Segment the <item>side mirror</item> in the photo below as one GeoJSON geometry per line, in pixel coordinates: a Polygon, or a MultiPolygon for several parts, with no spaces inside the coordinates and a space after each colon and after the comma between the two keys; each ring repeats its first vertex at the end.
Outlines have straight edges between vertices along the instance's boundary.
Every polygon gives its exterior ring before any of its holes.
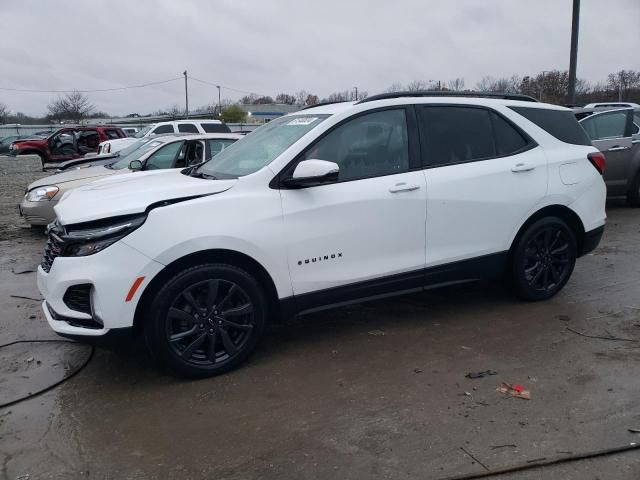
{"type": "Polygon", "coordinates": [[[337,181],[339,174],[339,167],[336,163],[324,160],[314,159],[300,161],[296,167],[291,177],[283,180],[283,186],[290,188],[302,188],[320,185],[337,181]]]}
{"type": "Polygon", "coordinates": [[[139,160],[133,160],[129,163],[129,167],[128,168],[133,171],[137,171],[142,170],[143,166],[143,163],[139,160]]]}

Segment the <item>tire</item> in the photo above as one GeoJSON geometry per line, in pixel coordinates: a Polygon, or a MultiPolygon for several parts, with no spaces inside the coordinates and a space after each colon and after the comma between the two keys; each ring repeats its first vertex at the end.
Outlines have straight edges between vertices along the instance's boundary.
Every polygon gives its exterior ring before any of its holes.
{"type": "Polygon", "coordinates": [[[627,202],[630,206],[635,207],[640,207],[640,171],[635,177],[627,194],[627,202]]]}
{"type": "Polygon", "coordinates": [[[511,286],[516,296],[524,300],[537,301],[549,299],[558,293],[568,281],[574,268],[577,256],[577,242],[573,232],[566,222],[557,217],[547,217],[539,220],[530,225],[517,240],[511,251],[510,274],[511,286]]]}
{"type": "Polygon", "coordinates": [[[155,295],[145,317],[145,339],[155,358],[177,376],[191,378],[202,378],[221,374],[234,369],[246,360],[254,350],[264,330],[268,315],[268,303],[264,292],[255,278],[247,272],[234,266],[223,264],[205,264],[188,268],[170,278],[155,295]]]}

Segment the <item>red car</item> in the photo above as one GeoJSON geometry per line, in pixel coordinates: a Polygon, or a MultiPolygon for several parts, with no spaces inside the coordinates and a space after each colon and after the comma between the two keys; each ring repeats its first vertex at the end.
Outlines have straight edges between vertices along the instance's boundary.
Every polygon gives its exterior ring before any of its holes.
{"type": "Polygon", "coordinates": [[[17,140],[10,145],[9,155],[21,155],[34,154],[40,156],[42,163],[57,163],[81,157],[88,153],[96,152],[101,142],[112,139],[125,138],[126,134],[121,128],[112,126],[81,126],[61,128],[47,138],[35,139],[17,140]]]}

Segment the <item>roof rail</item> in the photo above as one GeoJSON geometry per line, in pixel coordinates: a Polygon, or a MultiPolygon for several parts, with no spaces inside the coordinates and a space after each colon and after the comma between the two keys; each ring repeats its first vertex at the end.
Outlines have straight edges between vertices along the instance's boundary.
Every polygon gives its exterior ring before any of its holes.
{"type": "Polygon", "coordinates": [[[500,92],[448,91],[437,90],[435,91],[403,91],[386,93],[370,96],[356,103],[359,104],[371,101],[404,97],[469,97],[490,98],[510,100],[516,100],[533,102],[537,102],[536,98],[526,95],[500,92]]]}
{"type": "Polygon", "coordinates": [[[322,102],[312,105],[305,106],[305,107],[297,111],[301,111],[304,110],[321,106],[324,106],[333,104],[351,102],[348,100],[340,100],[338,101],[332,101],[322,102]]]}

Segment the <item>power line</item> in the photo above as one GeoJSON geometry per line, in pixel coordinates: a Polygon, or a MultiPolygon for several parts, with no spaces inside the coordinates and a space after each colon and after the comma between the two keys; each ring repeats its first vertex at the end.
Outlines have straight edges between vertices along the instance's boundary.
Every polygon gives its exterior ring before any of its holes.
{"type": "Polygon", "coordinates": [[[177,80],[181,80],[183,76],[177,77],[166,80],[141,84],[119,87],[100,89],[84,89],[62,90],[50,90],[28,89],[11,88],[5,87],[0,87],[0,91],[8,91],[30,93],[66,93],[79,92],[83,93],[106,92],[117,91],[140,88],[169,83],[177,80]]]}
{"type": "Polygon", "coordinates": [[[261,96],[268,96],[263,94],[262,94],[252,91],[248,91],[234,88],[230,87],[217,83],[207,81],[196,78],[190,75],[189,74],[188,78],[195,81],[215,87],[218,87],[233,91],[240,93],[251,94],[253,94],[261,96]]]}

